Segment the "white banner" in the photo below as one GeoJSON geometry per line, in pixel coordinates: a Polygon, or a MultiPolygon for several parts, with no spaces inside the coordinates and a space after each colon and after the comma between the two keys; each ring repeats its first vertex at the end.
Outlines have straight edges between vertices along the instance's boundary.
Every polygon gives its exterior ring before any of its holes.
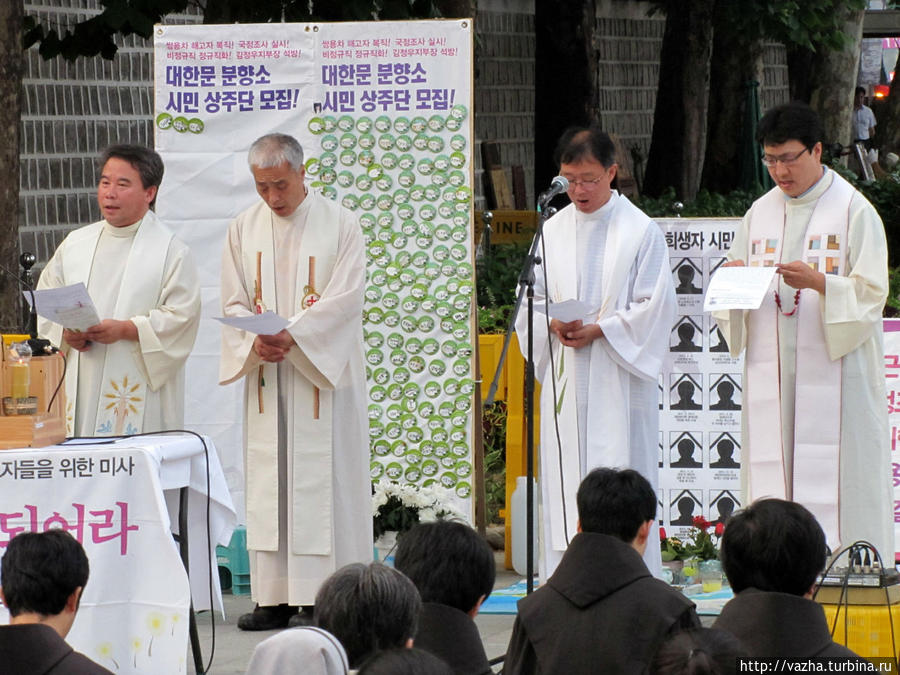
{"type": "Polygon", "coordinates": [[[673,219],[656,219],[667,239],[679,313],[671,330],[669,357],[660,376],[659,502],[660,516],[669,536],[686,536],[694,517],[701,516],[716,524],[740,507],[741,423],[743,357],[732,358],[712,316],[703,311],[704,292],[713,273],[724,260],[740,219],[673,219]]]}
{"type": "MultiPolygon", "coordinates": [[[[73,447],[48,450],[8,451],[0,454],[0,549],[5,550],[10,539],[20,532],[64,528],[83,544],[90,562],[90,575],[73,628],[66,639],[74,648],[115,673],[186,673],[190,595],[189,581],[169,528],[169,518],[159,481],[159,468],[148,453],[135,448],[102,450],[73,447]]],[[[0,623],[8,623],[6,607],[0,608],[0,623]]],[[[197,531],[198,545],[204,533],[197,531]]]]}
{"type": "Polygon", "coordinates": [[[892,460],[892,470],[894,493],[894,525],[895,547],[900,552],[900,319],[883,319],[884,331],[885,370],[888,414],[892,460]]]}
{"type": "Polygon", "coordinates": [[[472,125],[472,32],[469,20],[436,21],[296,24],[157,26],[155,44],[156,147],[167,165],[156,212],[191,246],[201,268],[203,318],[197,344],[188,363],[186,424],[215,438],[235,501],[243,511],[240,386],[217,387],[219,328],[210,318],[219,314],[219,265],[228,221],[258,199],[245,157],[251,142],[265,133],[282,132],[295,136],[305,148],[310,185],[358,213],[368,248],[369,269],[365,316],[366,359],[369,378],[373,476],[424,485],[434,480],[453,489],[471,510],[473,364],[472,125]]]}

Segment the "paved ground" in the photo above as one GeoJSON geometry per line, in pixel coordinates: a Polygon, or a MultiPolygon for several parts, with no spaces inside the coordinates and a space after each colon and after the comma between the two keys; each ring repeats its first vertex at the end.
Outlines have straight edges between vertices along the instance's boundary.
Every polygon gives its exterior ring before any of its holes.
{"type": "MultiPolygon", "coordinates": [[[[208,671],[212,675],[243,675],[256,645],[277,631],[247,632],[236,629],[238,615],[253,609],[253,605],[249,595],[236,596],[226,592],[224,598],[226,617],[224,622],[218,612],[215,617],[215,650],[212,664],[208,671]]],[[[489,659],[504,654],[508,643],[514,620],[514,615],[479,615],[476,619],[489,659]]],[[[209,611],[199,614],[197,621],[204,663],[208,663],[212,646],[212,623],[209,611]]],[[[512,571],[503,569],[503,555],[500,551],[497,555],[498,565],[496,588],[504,588],[518,581],[519,577],[512,571]]],[[[188,653],[189,673],[195,673],[192,656],[188,653]]]]}

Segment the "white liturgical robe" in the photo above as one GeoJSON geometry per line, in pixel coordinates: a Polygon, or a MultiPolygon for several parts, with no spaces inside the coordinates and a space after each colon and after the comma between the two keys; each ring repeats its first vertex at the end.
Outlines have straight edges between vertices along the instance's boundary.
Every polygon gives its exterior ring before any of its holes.
{"type": "MultiPolygon", "coordinates": [[[[674,322],[676,303],[666,243],[661,230],[625,197],[613,192],[609,202],[593,213],[583,214],[570,204],[545,223],[544,234],[546,255],[544,266],[535,268],[535,304],[534,353],[536,377],[541,381],[540,422],[540,495],[543,517],[540,573],[543,580],[551,575],[577,528],[576,492],[583,477],[596,467],[632,468],[642,474],[656,490],[658,483],[658,377],[668,346],[669,333],[674,322]],[[582,349],[564,348],[546,326],[545,301],[558,302],[574,298],[588,304],[592,317],[603,331],[603,336],[582,349]],[[560,438],[557,442],[556,409],[560,438]]],[[[524,306],[515,321],[523,354],[527,343],[527,316],[524,306]]],[[[645,559],[651,571],[658,575],[661,567],[659,546],[648,546],[645,559]]]]}
{"type": "Polygon", "coordinates": [[[104,220],[75,230],[66,237],[43,270],[37,288],[54,288],[84,282],[101,319],[131,320],[138,329],[138,341],[123,340],[107,345],[93,343],[87,351],[79,352],[62,343],[63,326],[39,318],[38,333],[66,350],[67,435],[90,436],[129,434],[184,427],[184,364],[194,344],[199,324],[200,300],[196,269],[189,249],[150,210],[140,221],[127,227],[113,227],[104,220]]]}
{"type": "Polygon", "coordinates": [[[777,213],[775,236],[768,241],[769,250],[780,250],[780,263],[803,259],[827,273],[824,297],[811,289],[801,292],[797,313],[790,315],[795,291],[776,274],[773,284],[783,302],[779,313],[770,292],[759,310],[714,313],[733,356],[747,347],[742,433],[743,445],[742,487],[745,504],[765,495],[797,500],[811,510],[825,530],[832,550],[863,538],[875,545],[888,565],[894,556],[890,448],[885,387],[882,335],[882,312],[888,292],[887,249],[883,224],[872,205],[833,171],[826,169],[822,178],[802,196],[789,199],[777,187],[758,200],[745,215],[727,257],[764,265],[769,262],[752,252],[752,243],[777,213]],[[837,364],[834,389],[808,385],[798,373],[798,355],[810,353],[816,345],[798,349],[798,334],[805,319],[822,331],[821,360],[837,364]],[[776,346],[780,381],[763,382],[753,392],[754,341],[776,346]],[[844,234],[832,234],[827,248],[834,249],[836,268],[830,271],[809,258],[828,260],[818,249],[825,236],[811,233],[819,220],[836,219],[839,214],[844,234]],[[824,422],[825,410],[835,409],[831,444],[808,439],[824,422]],[[759,430],[776,425],[780,414],[780,432],[772,443],[754,446],[759,430]],[[841,209],[821,206],[838,194],[846,195],[841,209]],[[761,313],[769,313],[768,334],[764,334],[761,313]],[[760,412],[768,400],[775,400],[771,412],[760,412]]]}
{"type": "Polygon", "coordinates": [[[329,575],[345,564],[372,560],[373,542],[362,318],[365,260],[362,233],[352,213],[311,190],[294,213],[285,219],[274,214],[263,201],[246,210],[230,224],[222,263],[222,303],[226,317],[254,314],[257,282],[261,287],[261,305],[290,320],[287,329],[296,343],[281,364],[264,363],[253,349],[254,335],[223,326],[220,380],[222,384],[245,378],[245,464],[248,548],[251,555],[251,594],[260,605],[312,605],[318,588],[329,575]]]}

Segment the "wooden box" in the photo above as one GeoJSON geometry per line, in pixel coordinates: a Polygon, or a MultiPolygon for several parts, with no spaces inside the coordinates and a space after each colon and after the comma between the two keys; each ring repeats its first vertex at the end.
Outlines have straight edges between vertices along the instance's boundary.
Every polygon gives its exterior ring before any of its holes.
{"type": "MultiPolygon", "coordinates": [[[[37,407],[38,413],[34,415],[16,415],[12,416],[0,415],[0,449],[9,449],[27,447],[42,447],[55,444],[65,439],[65,386],[59,386],[64,374],[63,357],[59,353],[48,356],[33,357],[29,363],[30,375],[29,395],[37,397],[38,401],[37,407]],[[49,411],[48,405],[58,385],[59,390],[49,411]]],[[[4,359],[0,367],[0,398],[9,396],[11,377],[10,366],[6,358],[6,350],[3,350],[4,359]]]]}

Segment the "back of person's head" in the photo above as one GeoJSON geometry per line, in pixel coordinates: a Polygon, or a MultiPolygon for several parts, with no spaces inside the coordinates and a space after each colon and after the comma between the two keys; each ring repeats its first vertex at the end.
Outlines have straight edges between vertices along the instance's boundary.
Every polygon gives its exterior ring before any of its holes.
{"type": "Polygon", "coordinates": [[[100,165],[101,169],[110,159],[115,158],[128,162],[139,174],[143,188],[156,187],[160,186],[164,173],[164,165],[162,159],[158,153],[151,149],[140,145],[130,144],[118,144],[107,147],[103,152],[100,159],[100,165]]]}
{"type": "Polygon", "coordinates": [[[563,134],[558,143],[554,154],[557,166],[564,164],[571,164],[592,159],[598,161],[607,169],[615,163],[615,147],[609,135],[598,127],[592,126],[590,127],[570,127],[563,134]]]}
{"type": "Polygon", "coordinates": [[[811,149],[824,138],[824,128],[818,115],[811,107],[804,103],[795,101],[772,108],[760,119],[757,130],[757,141],[763,145],[779,145],[794,139],[800,142],[807,148],[811,149]]]}
{"type": "Polygon", "coordinates": [[[630,469],[620,470],[609,468],[598,468],[590,472],[583,480],[577,492],[577,505],[580,524],[583,532],[604,534],[616,537],[628,544],[635,539],[641,526],[649,520],[656,519],[657,499],[650,483],[639,473],[630,469]]]}
{"type": "Polygon", "coordinates": [[[74,591],[85,586],[89,576],[89,562],[82,545],[65,530],[53,529],[41,533],[29,532],[18,534],[9,543],[0,563],[0,583],[9,613],[13,618],[22,614],[38,614],[46,617],[61,614],[65,608],[68,600],[74,591]]]}
{"type": "Polygon", "coordinates": [[[339,569],[324,582],[316,595],[314,614],[315,623],[339,639],[346,651],[352,668],[357,668],[366,657],[379,650],[405,646],[417,631],[421,600],[413,583],[399,571],[379,563],[364,564],[354,563],[339,569]]]}
{"type": "Polygon", "coordinates": [[[363,663],[359,671],[359,675],[453,675],[453,671],[450,666],[436,656],[424,650],[412,648],[408,649],[395,649],[378,652],[363,663]]]}
{"type": "Polygon", "coordinates": [[[295,138],[289,135],[280,133],[271,133],[258,138],[251,146],[248,153],[248,161],[249,165],[260,169],[278,167],[285,163],[289,164],[294,171],[299,171],[304,165],[304,153],[301,145],[295,138]]]}
{"type": "Polygon", "coordinates": [[[737,672],[737,658],[747,655],[739,641],[731,634],[718,629],[700,628],[677,633],[667,638],[659,647],[648,671],[653,675],[731,675],[737,672]]]}
{"type": "Polygon", "coordinates": [[[826,540],[823,530],[812,514],[800,504],[778,499],[763,499],[734,514],[729,519],[722,538],[720,556],[725,573],[734,592],[738,593],[747,588],[754,588],[764,591],[775,591],[801,596],[810,590],[820,572],[824,569],[826,558],[826,540]]]}
{"type": "Polygon", "coordinates": [[[467,613],[475,607],[481,598],[489,596],[493,588],[496,571],[493,553],[486,541],[473,529],[465,523],[446,521],[437,521],[419,524],[400,536],[395,557],[395,567],[411,579],[419,591],[422,601],[450,606],[467,613]]]}
{"type": "Polygon", "coordinates": [[[302,672],[306,675],[346,675],[350,667],[346,652],[338,639],[326,631],[316,627],[309,626],[282,631],[258,644],[254,650],[245,675],[269,675],[276,673],[302,672]]]}

